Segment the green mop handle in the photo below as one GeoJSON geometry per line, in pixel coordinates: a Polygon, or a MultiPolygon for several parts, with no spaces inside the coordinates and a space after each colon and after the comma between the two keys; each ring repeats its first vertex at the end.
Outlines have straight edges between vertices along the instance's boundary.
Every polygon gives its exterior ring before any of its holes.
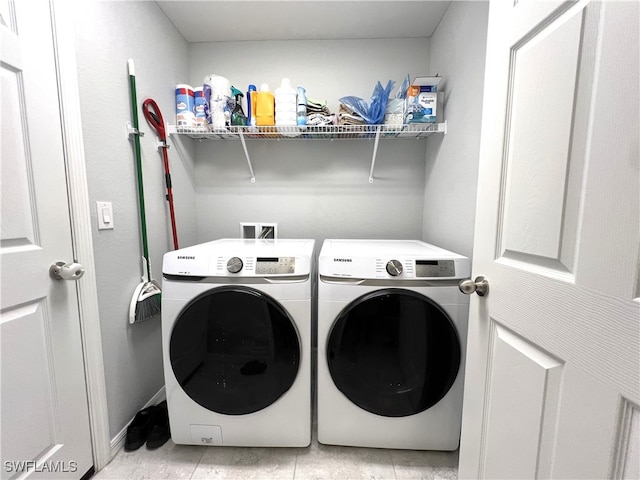
{"type": "Polygon", "coordinates": [[[148,245],[144,197],[142,168],[139,125],[137,107],[136,83],[135,78],[134,64],[132,59],[128,59],[128,66],[131,95],[131,101],[134,133],[133,131],[137,172],[137,179],[139,200],[142,240],[143,252],[143,256],[146,263],[146,267],[147,281],[151,282],[151,275],[148,247],[148,245]]]}

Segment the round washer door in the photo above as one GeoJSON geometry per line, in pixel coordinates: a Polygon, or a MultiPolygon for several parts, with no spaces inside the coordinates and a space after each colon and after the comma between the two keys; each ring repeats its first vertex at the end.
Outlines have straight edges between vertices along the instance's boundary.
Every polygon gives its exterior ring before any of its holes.
{"type": "Polygon", "coordinates": [[[276,402],[292,385],[298,372],[301,348],[298,334],[293,322],[285,309],[273,298],[255,289],[244,286],[224,286],[209,290],[189,303],[179,315],[171,333],[169,353],[173,373],[184,391],[190,398],[205,408],[218,413],[233,415],[242,415],[258,411],[276,402]]]}
{"type": "Polygon", "coordinates": [[[383,289],[365,295],[353,301],[339,314],[329,334],[327,345],[327,360],[330,373],[337,388],[352,402],[368,412],[387,417],[402,417],[417,414],[433,406],[445,396],[455,381],[459,370],[461,358],[460,341],[454,324],[443,309],[427,297],[412,291],[401,289],[383,289]]]}

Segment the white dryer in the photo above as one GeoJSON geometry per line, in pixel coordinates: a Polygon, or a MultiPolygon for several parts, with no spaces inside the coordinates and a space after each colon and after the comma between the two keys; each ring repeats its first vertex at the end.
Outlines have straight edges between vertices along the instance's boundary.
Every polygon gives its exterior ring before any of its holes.
{"type": "Polygon", "coordinates": [[[171,435],[174,442],[180,444],[241,446],[309,446],[311,437],[311,311],[314,240],[260,240],[222,239],[164,254],[162,289],[162,337],[164,370],[171,435]]]}
{"type": "Polygon", "coordinates": [[[470,275],[469,260],[465,257],[419,241],[371,240],[325,240],[319,255],[318,272],[318,353],[317,418],[319,443],[384,448],[431,450],[455,450],[459,446],[469,298],[458,290],[458,282],[470,275]]]}

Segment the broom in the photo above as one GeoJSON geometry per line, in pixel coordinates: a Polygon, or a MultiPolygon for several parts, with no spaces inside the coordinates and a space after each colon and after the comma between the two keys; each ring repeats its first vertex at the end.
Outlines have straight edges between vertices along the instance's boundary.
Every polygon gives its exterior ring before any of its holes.
{"type": "Polygon", "coordinates": [[[143,253],[142,266],[142,281],[135,289],[129,306],[129,323],[133,324],[147,320],[160,312],[161,304],[161,292],[159,284],[151,278],[151,272],[148,248],[144,199],[141,153],[140,145],[135,76],[133,59],[128,59],[128,66],[129,80],[131,92],[131,100],[133,119],[135,155],[137,170],[137,177],[143,253]]]}

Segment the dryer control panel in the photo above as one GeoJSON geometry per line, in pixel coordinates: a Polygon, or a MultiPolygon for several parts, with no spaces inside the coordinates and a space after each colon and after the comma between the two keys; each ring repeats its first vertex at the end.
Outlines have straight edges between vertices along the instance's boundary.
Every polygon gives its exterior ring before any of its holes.
{"type": "MultiPolygon", "coordinates": [[[[460,273],[456,267],[456,261],[447,259],[426,259],[404,258],[400,256],[392,259],[378,258],[375,261],[375,274],[372,278],[422,279],[458,278],[460,273]]],[[[363,277],[367,278],[371,278],[366,271],[358,269],[363,277]]],[[[354,262],[360,264],[360,262],[354,262]]]]}
{"type": "Polygon", "coordinates": [[[416,277],[455,277],[455,264],[453,260],[416,260],[415,264],[416,266],[416,277]]]}
{"type": "Polygon", "coordinates": [[[354,257],[320,257],[319,266],[320,274],[325,276],[367,279],[422,280],[435,279],[450,279],[467,278],[469,274],[469,265],[467,259],[420,259],[397,256],[393,258],[386,257],[370,258],[354,257]]]}
{"type": "MultiPolygon", "coordinates": [[[[401,261],[396,259],[393,259],[386,262],[384,270],[392,277],[419,278],[435,278],[450,277],[455,278],[456,275],[455,260],[427,260],[413,259],[401,261]]],[[[378,278],[380,273],[384,273],[381,265],[385,262],[378,259],[376,271],[378,278]]]]}
{"type": "Polygon", "coordinates": [[[452,280],[468,278],[470,274],[470,262],[466,257],[420,241],[406,240],[369,240],[331,239],[325,241],[319,255],[318,270],[321,277],[347,278],[365,280],[385,280],[392,281],[413,280],[417,281],[434,280],[452,280]]]}

